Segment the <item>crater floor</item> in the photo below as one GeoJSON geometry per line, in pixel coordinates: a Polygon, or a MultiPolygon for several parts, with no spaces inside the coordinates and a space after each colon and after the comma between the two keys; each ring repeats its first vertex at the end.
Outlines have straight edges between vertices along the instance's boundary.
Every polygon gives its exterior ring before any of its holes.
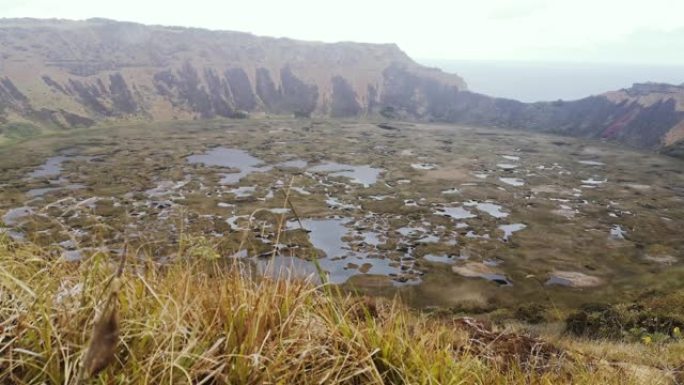
{"type": "Polygon", "coordinates": [[[288,274],[316,278],[315,258],[331,282],[381,295],[400,295],[416,306],[468,309],[484,309],[550,300],[559,305],[572,306],[587,302],[628,300],[649,291],[684,287],[684,161],[596,142],[522,132],[458,126],[399,123],[379,126],[369,122],[266,119],[204,121],[143,124],[137,126],[109,127],[50,136],[0,148],[0,230],[6,236],[47,246],[59,257],[75,261],[99,253],[117,253],[126,240],[140,250],[139,255],[161,261],[177,256],[180,240],[198,257],[241,261],[259,274],[288,274]],[[216,245],[220,255],[203,253],[203,245],[216,245]]]}

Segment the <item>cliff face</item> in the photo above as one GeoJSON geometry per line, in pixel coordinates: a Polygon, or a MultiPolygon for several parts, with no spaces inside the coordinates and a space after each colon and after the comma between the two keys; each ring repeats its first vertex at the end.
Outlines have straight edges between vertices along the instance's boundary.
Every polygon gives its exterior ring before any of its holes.
{"type": "Polygon", "coordinates": [[[440,118],[444,121],[522,129],[562,134],[570,136],[620,141],[634,147],[657,149],[673,146],[684,139],[684,86],[649,84],[636,84],[631,88],[573,101],[564,101],[533,103],[523,103],[511,100],[495,98],[468,92],[459,92],[452,101],[450,110],[440,118]]]}
{"type": "Polygon", "coordinates": [[[378,115],[388,118],[459,123],[551,132],[581,137],[616,140],[638,147],[665,150],[679,155],[684,135],[684,86],[657,84],[637,84],[630,88],[570,102],[560,101],[528,104],[469,92],[461,77],[418,65],[394,45],[347,43],[329,44],[260,37],[244,33],[141,25],[98,19],[83,21],[9,19],[0,21],[0,136],[6,122],[23,122],[67,128],[92,125],[100,121],[141,119],[156,120],[232,117],[261,113],[306,116],[350,117],[378,115]]]}
{"type": "Polygon", "coordinates": [[[105,119],[138,118],[156,119],[229,117],[250,112],[260,112],[308,116],[314,114],[338,117],[357,116],[373,112],[389,98],[411,100],[412,108],[436,98],[435,89],[454,91],[467,88],[460,77],[418,65],[394,45],[344,43],[328,44],[259,37],[244,33],[150,26],[96,19],[85,21],[23,20],[0,20],[0,113],[4,120],[23,119],[67,127],[90,124],[105,119]]]}

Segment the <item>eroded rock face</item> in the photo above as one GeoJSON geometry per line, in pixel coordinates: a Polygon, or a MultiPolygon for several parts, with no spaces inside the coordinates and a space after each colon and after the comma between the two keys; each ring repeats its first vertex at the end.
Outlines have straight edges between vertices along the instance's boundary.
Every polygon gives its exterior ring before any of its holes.
{"type": "Polygon", "coordinates": [[[340,76],[335,76],[332,80],[333,87],[332,98],[332,103],[330,115],[333,117],[351,117],[359,115],[363,110],[362,106],[359,104],[357,95],[348,81],[344,78],[340,76]]]}
{"type": "Polygon", "coordinates": [[[383,89],[395,90],[389,100],[413,100],[406,109],[412,113],[430,109],[426,105],[434,102],[434,98],[416,104],[411,95],[421,95],[426,84],[439,88],[443,83],[452,89],[465,89],[465,83],[458,76],[424,68],[413,61],[394,45],[381,45],[346,43],[325,44],[259,37],[244,33],[150,26],[97,19],[79,22],[65,21],[15,20],[8,19],[0,22],[0,46],[4,55],[0,71],[0,116],[18,115],[38,123],[56,124],[67,127],[76,121],[80,124],[114,118],[183,119],[194,118],[231,117],[244,112],[259,112],[302,116],[323,115],[351,117],[374,112],[382,108],[383,89]],[[387,69],[397,72],[388,78],[387,69]],[[28,81],[32,76],[39,78],[36,82],[28,81]]]}
{"type": "Polygon", "coordinates": [[[0,122],[2,122],[2,117],[9,109],[23,111],[30,109],[28,98],[17,89],[12,80],[7,77],[0,78],[0,122]]]}
{"type": "Polygon", "coordinates": [[[458,87],[433,78],[421,76],[410,72],[407,68],[400,65],[395,64],[388,67],[383,73],[384,78],[383,87],[384,91],[380,98],[380,104],[386,108],[392,108],[395,112],[399,112],[402,117],[426,118],[446,121],[450,119],[449,114],[459,92],[458,87]]]}

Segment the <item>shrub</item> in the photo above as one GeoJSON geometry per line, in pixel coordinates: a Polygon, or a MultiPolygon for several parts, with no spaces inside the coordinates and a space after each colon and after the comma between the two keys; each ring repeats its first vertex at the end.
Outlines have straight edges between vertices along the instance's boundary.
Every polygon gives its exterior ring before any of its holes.
{"type": "Polygon", "coordinates": [[[676,334],[684,325],[684,319],[679,314],[673,313],[670,309],[666,311],[662,309],[647,307],[639,303],[614,305],[602,304],[588,304],[566,318],[566,332],[573,335],[594,338],[643,340],[647,335],[650,341],[663,341],[677,338],[676,334]]]}

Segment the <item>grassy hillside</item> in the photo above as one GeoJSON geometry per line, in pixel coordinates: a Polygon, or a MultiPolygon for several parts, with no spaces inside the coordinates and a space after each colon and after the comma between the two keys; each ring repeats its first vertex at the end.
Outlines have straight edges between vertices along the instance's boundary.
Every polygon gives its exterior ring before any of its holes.
{"type": "Polygon", "coordinates": [[[479,321],[414,313],[398,303],[340,294],[333,288],[299,281],[253,277],[246,265],[211,258],[211,247],[188,239],[179,246],[181,258],[161,267],[130,250],[125,255],[123,274],[117,278],[118,263],[96,254],[78,264],[53,257],[48,250],[25,244],[15,244],[3,238],[0,244],[0,382],[6,384],[50,383],[155,384],[167,383],[294,384],[333,383],[358,384],[493,384],[516,383],[550,384],[569,383],[605,384],[676,383],[675,367],[684,353],[683,343],[655,344],[634,344],[585,341],[557,336],[543,340],[479,321]]]}

